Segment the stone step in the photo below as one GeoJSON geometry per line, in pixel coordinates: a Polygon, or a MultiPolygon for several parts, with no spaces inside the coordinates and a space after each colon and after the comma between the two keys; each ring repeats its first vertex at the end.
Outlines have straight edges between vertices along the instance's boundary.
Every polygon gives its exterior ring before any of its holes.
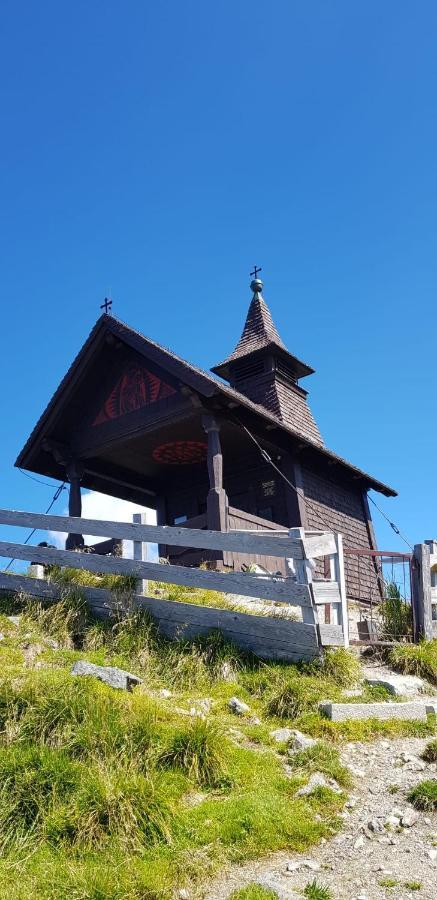
{"type": "Polygon", "coordinates": [[[345,721],[349,719],[365,719],[374,718],[382,720],[396,719],[426,721],[427,717],[427,704],[416,702],[394,703],[387,702],[367,703],[333,703],[328,701],[319,704],[319,711],[328,718],[334,721],[345,721]]]}

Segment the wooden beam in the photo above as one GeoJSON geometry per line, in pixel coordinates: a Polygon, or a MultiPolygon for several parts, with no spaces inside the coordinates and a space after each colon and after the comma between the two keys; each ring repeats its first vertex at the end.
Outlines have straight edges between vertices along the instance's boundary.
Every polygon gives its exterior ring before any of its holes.
{"type": "MultiPolygon", "coordinates": [[[[303,559],[303,540],[291,538],[287,531],[267,530],[247,530],[223,532],[217,532],[204,529],[187,527],[183,524],[178,526],[136,524],[132,523],[81,518],[80,525],[83,532],[98,536],[199,549],[217,549],[259,555],[267,555],[285,558],[303,559]]],[[[0,509],[0,525],[5,525],[63,532],[72,530],[77,524],[73,517],[0,509]]],[[[306,532],[303,538],[306,554],[310,558],[328,555],[336,551],[334,535],[330,532],[306,532]]],[[[158,511],[159,521],[165,520],[164,504],[160,504],[158,511]]],[[[256,517],[251,517],[257,522],[264,521],[256,517]]],[[[238,513],[233,507],[230,511],[238,513]]],[[[267,519],[266,526],[271,524],[267,519]]],[[[242,513],[249,518],[249,514],[242,513]]]]}
{"type": "MultiPolygon", "coordinates": [[[[207,460],[210,488],[207,497],[207,521],[208,529],[223,532],[228,531],[228,507],[227,496],[223,486],[223,461],[220,438],[220,425],[212,415],[203,415],[202,424],[208,438],[207,460]]],[[[223,565],[223,552],[218,552],[215,556],[216,564],[223,565]]]]}
{"type": "Polygon", "coordinates": [[[225,573],[185,567],[93,555],[77,551],[73,552],[56,549],[4,542],[0,542],[0,556],[74,568],[100,573],[131,575],[144,579],[222,592],[283,602],[307,608],[312,603],[308,584],[298,584],[291,580],[272,576],[258,576],[246,573],[225,573]]]}

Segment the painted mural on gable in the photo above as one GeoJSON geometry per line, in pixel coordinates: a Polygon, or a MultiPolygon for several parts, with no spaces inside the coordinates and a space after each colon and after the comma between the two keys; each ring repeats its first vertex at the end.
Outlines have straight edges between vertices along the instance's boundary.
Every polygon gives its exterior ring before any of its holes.
{"type": "Polygon", "coordinates": [[[121,376],[105,401],[93,424],[95,426],[118,418],[143,407],[149,406],[176,393],[175,389],[143,366],[134,363],[129,365],[121,376]]]}

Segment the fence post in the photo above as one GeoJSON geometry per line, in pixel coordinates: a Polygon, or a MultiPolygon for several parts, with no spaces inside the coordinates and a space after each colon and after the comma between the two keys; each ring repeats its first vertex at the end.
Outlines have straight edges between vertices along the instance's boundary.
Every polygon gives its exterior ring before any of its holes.
{"type": "MultiPolygon", "coordinates": [[[[148,561],[148,545],[146,542],[138,541],[133,541],[133,559],[137,561],[148,561]]],[[[144,579],[138,579],[137,588],[138,594],[147,595],[148,591],[148,581],[144,579]]],[[[147,513],[133,513],[133,524],[147,524],[147,513]]]]}
{"type": "Polygon", "coordinates": [[[338,624],[341,625],[343,632],[344,647],[349,648],[349,629],[348,610],[346,590],[344,566],[343,541],[343,536],[338,533],[334,534],[337,550],[337,552],[334,560],[335,578],[338,584],[341,598],[341,603],[337,605],[338,624]]]}
{"type": "MultiPolygon", "coordinates": [[[[301,539],[304,558],[301,560],[297,559],[293,559],[293,566],[297,582],[309,585],[310,591],[311,606],[302,607],[302,621],[306,624],[312,624],[318,626],[318,616],[312,588],[313,574],[314,565],[313,561],[305,557],[305,543],[304,545],[305,532],[304,528],[293,528],[288,531],[290,539],[301,539]]],[[[287,560],[288,567],[290,567],[287,560]]]]}
{"type": "Polygon", "coordinates": [[[430,547],[426,544],[415,544],[412,563],[412,591],[413,625],[414,640],[417,642],[422,639],[428,640],[432,640],[433,636],[432,611],[431,588],[430,553],[430,547]]]}

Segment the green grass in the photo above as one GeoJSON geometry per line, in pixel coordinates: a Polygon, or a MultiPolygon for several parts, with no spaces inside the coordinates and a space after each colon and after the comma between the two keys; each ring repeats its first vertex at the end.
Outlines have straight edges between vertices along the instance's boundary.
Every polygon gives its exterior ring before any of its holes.
{"type": "Polygon", "coordinates": [[[389,653],[389,663],[398,671],[404,673],[417,675],[427,679],[437,685],[437,639],[429,641],[424,641],[419,644],[412,644],[408,643],[396,645],[389,653]]]}
{"type": "Polygon", "coordinates": [[[437,810],[437,779],[429,779],[421,782],[412,789],[408,795],[408,799],[416,808],[427,811],[437,810]]]}
{"type": "Polygon", "coordinates": [[[324,886],[319,884],[316,879],[315,879],[306,885],[303,891],[304,896],[309,900],[333,900],[332,894],[328,888],[324,886]]]}
{"type": "Polygon", "coordinates": [[[318,700],[341,698],[344,685],[360,680],[356,659],[344,651],[329,652],[321,662],[303,665],[267,664],[227,642],[218,631],[192,641],[171,642],[160,636],[151,617],[131,610],[128,583],[116,584],[120,605],[118,617],[106,625],[93,620],[81,598],[80,585],[66,574],[60,603],[44,606],[33,600],[1,601],[0,628],[6,637],[0,644],[0,879],[4,895],[19,900],[170,900],[182,886],[193,888],[224,866],[280,850],[301,852],[338,831],[344,797],[324,788],[309,797],[296,798],[296,791],[314,771],[321,771],[347,789],[350,776],[341,764],[335,745],[345,740],[369,740],[380,734],[408,734],[420,724],[422,734],[431,734],[435,723],[332,723],[318,715],[318,700]],[[115,691],[94,679],[71,677],[71,665],[79,659],[125,668],[140,675],[144,682],[131,693],[115,691]],[[284,721],[321,739],[315,747],[286,760],[269,733],[284,721]],[[234,694],[249,704],[250,714],[242,720],[231,713],[227,703],[234,694]],[[38,644],[40,653],[26,664],[24,656],[27,645],[38,644]],[[22,615],[18,628],[4,616],[18,611],[22,615]],[[164,687],[171,697],[161,696],[164,687]]]}
{"type": "Polygon", "coordinates": [[[274,890],[267,889],[256,883],[252,883],[243,888],[233,891],[228,900],[277,900],[278,895],[274,890]]]}
{"type": "Polygon", "coordinates": [[[405,881],[404,885],[407,889],[413,891],[417,891],[421,890],[422,886],[422,883],[418,881],[414,880],[410,881],[405,881]]]}

